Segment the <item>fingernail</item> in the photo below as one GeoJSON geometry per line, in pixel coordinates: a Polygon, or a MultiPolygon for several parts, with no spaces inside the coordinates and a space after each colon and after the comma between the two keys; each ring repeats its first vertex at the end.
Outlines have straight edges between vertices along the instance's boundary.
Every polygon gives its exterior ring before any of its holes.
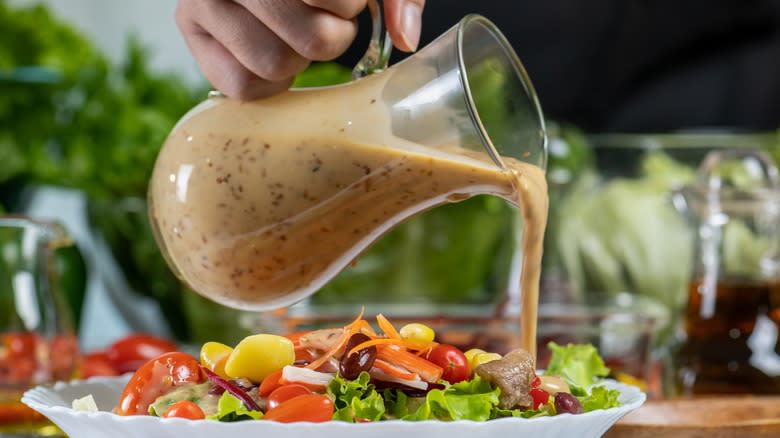
{"type": "Polygon", "coordinates": [[[421,6],[411,1],[407,1],[403,7],[401,25],[402,30],[401,34],[404,42],[411,51],[416,51],[420,39],[421,29],[422,10],[421,6]]]}

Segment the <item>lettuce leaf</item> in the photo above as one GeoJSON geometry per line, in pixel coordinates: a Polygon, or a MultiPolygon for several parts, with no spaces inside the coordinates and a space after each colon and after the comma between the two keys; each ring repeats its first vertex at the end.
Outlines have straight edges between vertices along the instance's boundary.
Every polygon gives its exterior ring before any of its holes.
{"type": "Polygon", "coordinates": [[[215,420],[223,422],[231,422],[247,420],[256,420],[262,418],[262,412],[251,410],[248,409],[241,400],[226,392],[223,393],[218,402],[218,410],[216,414],[208,416],[207,419],[215,420]]]}
{"type": "Polygon", "coordinates": [[[356,418],[373,421],[381,420],[385,415],[385,402],[373,385],[369,383],[370,377],[368,373],[362,371],[356,380],[346,380],[337,375],[331,381],[327,388],[327,393],[334,403],[334,420],[349,422],[355,422],[356,418]]]}
{"type": "Polygon", "coordinates": [[[492,387],[488,382],[475,375],[473,379],[454,384],[443,389],[434,389],[429,392],[422,403],[413,412],[400,418],[415,421],[432,419],[447,420],[461,420],[484,421],[495,418],[499,400],[500,389],[492,387]]]}
{"type": "Polygon", "coordinates": [[[603,386],[593,386],[590,395],[579,397],[584,412],[588,412],[600,409],[607,409],[620,406],[619,398],[620,392],[614,389],[609,389],[603,386]]]}
{"type": "Polygon", "coordinates": [[[606,377],[610,371],[605,365],[594,346],[590,344],[569,344],[565,346],[561,346],[551,341],[547,347],[553,352],[545,374],[559,376],[571,386],[574,395],[583,395],[583,390],[591,386],[598,377],[606,377]],[[575,386],[578,391],[575,393],[575,386]]]}

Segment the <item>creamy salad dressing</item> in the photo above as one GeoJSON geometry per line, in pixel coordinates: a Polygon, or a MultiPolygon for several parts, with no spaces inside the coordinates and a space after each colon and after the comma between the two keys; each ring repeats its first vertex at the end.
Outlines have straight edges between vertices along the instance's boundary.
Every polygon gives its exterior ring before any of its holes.
{"type": "Polygon", "coordinates": [[[479,194],[497,195],[519,206],[524,221],[522,281],[522,347],[535,353],[536,335],[536,311],[544,229],[547,216],[547,187],[543,171],[538,167],[505,157],[506,170],[499,169],[485,154],[454,147],[431,148],[397,139],[390,131],[375,81],[386,80],[379,74],[351,84],[349,90],[292,91],[256,102],[240,102],[224,99],[213,100],[196,109],[177,126],[158,157],[150,188],[150,212],[158,239],[169,262],[179,276],[196,291],[220,303],[236,307],[259,309],[288,305],[313,293],[339,272],[385,232],[412,215],[444,203],[460,201],[479,194]],[[329,114],[340,115],[330,121],[329,114]]]}

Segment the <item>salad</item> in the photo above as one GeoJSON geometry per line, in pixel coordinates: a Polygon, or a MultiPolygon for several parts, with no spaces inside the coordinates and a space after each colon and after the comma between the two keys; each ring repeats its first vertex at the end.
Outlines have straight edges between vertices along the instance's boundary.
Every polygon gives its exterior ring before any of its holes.
{"type": "Polygon", "coordinates": [[[553,351],[548,370],[537,376],[534,358],[521,348],[505,355],[474,349],[464,352],[454,346],[438,343],[432,329],[420,323],[407,324],[398,330],[381,314],[376,317],[378,331],[361,314],[353,322],[343,327],[317,330],[285,336],[259,334],[246,337],[234,347],[209,341],[202,346],[199,359],[182,352],[164,353],[141,366],[129,380],[113,412],[119,415],[142,415],[228,422],[239,421],[317,422],[340,421],[357,423],[390,420],[462,420],[485,421],[503,417],[531,417],[581,413],[619,406],[619,391],[599,385],[599,380],[610,372],[592,345],[547,345],[553,351]]]}

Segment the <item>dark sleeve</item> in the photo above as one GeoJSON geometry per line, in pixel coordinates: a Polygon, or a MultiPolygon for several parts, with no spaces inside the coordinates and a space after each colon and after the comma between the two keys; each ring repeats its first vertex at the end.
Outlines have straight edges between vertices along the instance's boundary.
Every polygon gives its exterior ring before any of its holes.
{"type": "MultiPolygon", "coordinates": [[[[527,69],[539,95],[544,112],[550,118],[573,122],[591,131],[664,131],[688,128],[717,127],[752,129],[770,129],[780,126],[780,0],[554,0],[538,1],[516,0],[428,0],[423,19],[423,44],[429,42],[470,12],[479,13],[494,21],[511,42],[527,69]]],[[[352,64],[365,46],[365,35],[345,59],[352,64]]]]}

